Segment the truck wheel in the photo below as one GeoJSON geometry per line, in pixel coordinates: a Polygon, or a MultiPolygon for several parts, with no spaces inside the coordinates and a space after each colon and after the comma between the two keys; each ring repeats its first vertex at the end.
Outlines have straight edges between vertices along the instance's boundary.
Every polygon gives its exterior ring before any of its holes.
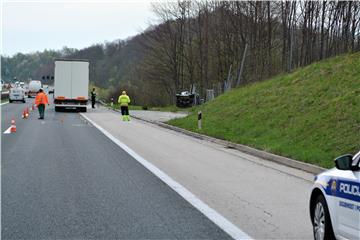
{"type": "Polygon", "coordinates": [[[12,103],[13,101],[9,99],[9,103],[12,103]]]}
{"type": "Polygon", "coordinates": [[[312,212],[313,220],[312,218],[314,239],[316,240],[320,240],[335,239],[334,233],[332,227],[331,219],[329,213],[329,212],[326,201],[323,195],[319,195],[316,199],[313,206],[312,207],[312,212]]]}
{"type": "Polygon", "coordinates": [[[26,103],[25,99],[23,99],[22,102],[25,103],[26,103]]]}
{"type": "Polygon", "coordinates": [[[55,112],[58,112],[60,109],[60,107],[55,106],[55,112]]]}

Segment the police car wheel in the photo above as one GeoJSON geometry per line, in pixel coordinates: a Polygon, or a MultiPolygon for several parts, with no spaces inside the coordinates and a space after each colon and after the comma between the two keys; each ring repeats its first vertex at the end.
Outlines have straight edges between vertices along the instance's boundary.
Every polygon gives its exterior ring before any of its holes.
{"type": "Polygon", "coordinates": [[[314,239],[316,240],[335,239],[331,223],[331,221],[327,205],[325,199],[322,195],[319,195],[316,200],[313,206],[313,227],[314,239]]]}

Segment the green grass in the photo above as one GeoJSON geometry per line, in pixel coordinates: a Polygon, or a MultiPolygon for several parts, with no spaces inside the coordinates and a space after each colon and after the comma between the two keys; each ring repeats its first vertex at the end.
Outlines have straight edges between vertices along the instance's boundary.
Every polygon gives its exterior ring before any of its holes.
{"type": "Polygon", "coordinates": [[[170,106],[160,107],[150,107],[149,109],[153,111],[157,111],[170,112],[187,112],[191,110],[191,108],[180,108],[174,105],[168,105],[170,106]]]}
{"type": "Polygon", "coordinates": [[[5,99],[0,99],[0,103],[3,104],[1,103],[5,103],[9,102],[9,99],[7,98],[3,98],[5,99]]]}
{"type": "Polygon", "coordinates": [[[106,88],[101,88],[96,86],[91,83],[89,85],[89,95],[90,93],[94,87],[97,90],[95,90],[97,94],[97,99],[100,100],[98,99],[102,100],[106,99],[109,94],[110,90],[110,88],[104,89],[106,88]]]}
{"type": "Polygon", "coordinates": [[[340,56],[313,64],[289,74],[284,74],[263,82],[253,84],[236,89],[192,110],[192,114],[185,118],[172,120],[168,123],[173,125],[219,138],[246,145],[291,158],[329,168],[334,166],[333,159],[337,156],[347,153],[356,153],[360,148],[360,52],[353,54],[340,56]],[[196,113],[200,109],[203,114],[203,128],[200,132],[197,128],[197,117],[196,113]]]}

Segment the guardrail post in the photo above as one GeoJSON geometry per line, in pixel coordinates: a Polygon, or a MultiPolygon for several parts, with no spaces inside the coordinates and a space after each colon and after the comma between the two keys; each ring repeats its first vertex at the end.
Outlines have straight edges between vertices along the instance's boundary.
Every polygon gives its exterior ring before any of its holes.
{"type": "Polygon", "coordinates": [[[201,130],[202,128],[202,113],[200,110],[198,113],[198,129],[201,130]]]}

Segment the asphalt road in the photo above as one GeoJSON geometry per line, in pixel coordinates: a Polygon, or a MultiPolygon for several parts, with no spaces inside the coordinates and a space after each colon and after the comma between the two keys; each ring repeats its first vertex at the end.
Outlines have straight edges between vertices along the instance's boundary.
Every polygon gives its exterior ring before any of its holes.
{"type": "MultiPolygon", "coordinates": [[[[124,143],[138,154],[170,176],[200,199],[227,219],[247,234],[256,239],[313,239],[311,221],[309,215],[309,199],[314,177],[313,175],[308,173],[243,153],[234,149],[227,148],[222,145],[194,138],[156,125],[133,119],[129,122],[123,122],[119,113],[102,108],[98,108],[83,115],[124,143]]],[[[134,113],[130,110],[130,115],[134,113]]],[[[151,114],[150,110],[147,115],[151,114]]]]}
{"type": "Polygon", "coordinates": [[[95,128],[83,121],[78,113],[55,113],[52,107],[46,110],[45,120],[38,120],[38,112],[31,112],[29,120],[21,119],[21,114],[26,104],[8,104],[1,106],[1,128],[2,132],[1,147],[1,194],[2,198],[1,221],[1,239],[169,239],[229,239],[229,236],[171,189],[95,128]],[[16,119],[17,132],[13,134],[3,134],[13,117],[16,119]]]}

